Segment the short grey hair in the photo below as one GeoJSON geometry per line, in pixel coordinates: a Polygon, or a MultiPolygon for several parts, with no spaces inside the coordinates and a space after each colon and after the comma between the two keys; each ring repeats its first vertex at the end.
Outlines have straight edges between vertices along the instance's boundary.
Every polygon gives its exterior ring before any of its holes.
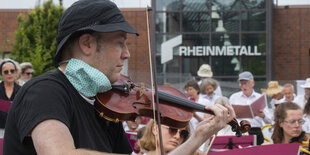
{"type": "Polygon", "coordinates": [[[286,83],[286,85],[285,83],[283,87],[285,88],[289,88],[289,87],[294,91],[292,92],[296,91],[294,89],[294,85],[290,84],[291,83],[286,83]]]}
{"type": "Polygon", "coordinates": [[[33,65],[29,62],[24,62],[20,64],[21,72],[22,73],[26,72],[24,71],[28,69],[33,69],[33,65]]]}

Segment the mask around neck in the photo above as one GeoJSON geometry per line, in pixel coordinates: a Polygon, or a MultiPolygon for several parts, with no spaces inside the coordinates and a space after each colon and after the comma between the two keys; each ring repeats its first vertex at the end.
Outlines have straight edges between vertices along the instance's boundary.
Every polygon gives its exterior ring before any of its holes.
{"type": "Polygon", "coordinates": [[[111,84],[108,78],[100,71],[95,68],[92,67],[86,63],[81,60],[72,58],[73,59],[70,59],[66,67],[66,69],[64,73],[70,82],[74,87],[76,90],[82,94],[87,97],[92,97],[96,96],[97,93],[102,93],[112,89],[111,84]]]}

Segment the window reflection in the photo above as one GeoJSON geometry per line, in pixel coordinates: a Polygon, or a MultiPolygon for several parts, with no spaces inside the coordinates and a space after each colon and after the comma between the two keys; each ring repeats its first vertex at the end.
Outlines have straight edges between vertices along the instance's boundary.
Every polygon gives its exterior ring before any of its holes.
{"type": "Polygon", "coordinates": [[[266,7],[266,3],[265,1],[267,0],[242,0],[241,7],[244,11],[245,8],[245,10],[252,9],[265,9],[266,7]]]}
{"type": "Polygon", "coordinates": [[[231,12],[216,12],[220,14],[220,19],[212,19],[212,31],[215,32],[219,32],[219,28],[222,26],[226,33],[227,32],[238,32],[239,30],[239,12],[233,12],[229,11],[231,12]],[[222,25],[221,24],[222,21],[222,25]]]}
{"type": "Polygon", "coordinates": [[[240,0],[214,0],[214,2],[212,2],[212,5],[216,6],[217,10],[239,10],[240,8],[240,0]]]}
{"type": "Polygon", "coordinates": [[[179,13],[173,13],[165,12],[163,13],[158,13],[156,17],[156,32],[166,33],[173,32],[179,32],[180,30],[180,18],[179,13]]]}
{"type": "Polygon", "coordinates": [[[266,57],[264,56],[242,56],[242,60],[241,65],[243,71],[252,71],[250,72],[254,75],[265,75],[266,73],[266,57]]]}
{"type": "Polygon", "coordinates": [[[208,32],[209,30],[210,25],[209,27],[210,18],[209,14],[204,12],[200,13],[194,12],[187,12],[183,13],[183,31],[186,32],[208,32]]]}
{"type": "Polygon", "coordinates": [[[242,45],[254,47],[255,46],[257,46],[257,51],[261,53],[263,54],[261,55],[264,55],[266,51],[266,35],[264,34],[246,34],[242,35],[242,45]]]}
{"type": "Polygon", "coordinates": [[[205,11],[209,10],[209,6],[210,6],[209,4],[211,0],[183,0],[183,11],[205,11]]]}
{"type": "Polygon", "coordinates": [[[261,11],[257,12],[242,12],[242,30],[245,31],[264,31],[266,28],[266,13],[261,11]]]}
{"type": "Polygon", "coordinates": [[[180,5],[179,0],[156,0],[156,10],[159,11],[178,11],[180,7],[180,5]]]}

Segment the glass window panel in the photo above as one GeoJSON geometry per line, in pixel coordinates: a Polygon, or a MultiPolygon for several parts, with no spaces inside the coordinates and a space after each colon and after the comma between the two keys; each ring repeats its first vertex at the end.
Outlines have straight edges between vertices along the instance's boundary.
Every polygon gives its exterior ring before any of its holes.
{"type": "Polygon", "coordinates": [[[250,52],[252,52],[252,53],[256,51],[255,48],[256,45],[257,49],[257,53],[262,53],[260,54],[264,55],[266,51],[266,35],[264,34],[243,34],[242,37],[242,45],[247,46],[251,46],[251,50],[254,50],[250,52]]]}
{"type": "MultiPolygon", "coordinates": [[[[216,12],[217,13],[221,16],[220,17],[219,19],[212,19],[212,31],[215,32],[238,32],[239,30],[239,13],[237,12],[216,12]]],[[[211,15],[211,16],[214,15],[215,12],[213,12],[211,15]]]]}
{"type": "Polygon", "coordinates": [[[257,12],[242,12],[242,30],[245,31],[265,31],[266,29],[266,13],[261,11],[257,12]]]}
{"type": "MultiPolygon", "coordinates": [[[[161,55],[161,45],[162,43],[171,39],[178,36],[179,35],[170,35],[156,34],[156,55],[161,55]]],[[[174,48],[174,51],[177,52],[178,50],[178,48],[174,48]]]]}
{"type": "MultiPolygon", "coordinates": [[[[240,10],[240,0],[215,0],[212,2],[213,6],[216,6],[216,10],[240,10]]],[[[214,11],[214,7],[212,7],[213,12],[214,11]]]]}
{"type": "Polygon", "coordinates": [[[249,71],[254,75],[265,75],[266,73],[266,56],[242,56],[241,66],[243,71],[249,71]]]}
{"type": "Polygon", "coordinates": [[[236,45],[240,45],[239,42],[239,35],[237,34],[228,34],[224,33],[226,34],[212,34],[212,46],[223,46],[225,45],[227,46],[234,45],[232,46],[236,45]]]}
{"type": "Polygon", "coordinates": [[[182,45],[185,46],[208,46],[209,44],[209,34],[192,34],[188,35],[183,35],[183,40],[182,45]]]}
{"type": "Polygon", "coordinates": [[[180,5],[179,0],[156,0],[156,11],[178,11],[180,7],[180,5]]]}
{"type": "Polygon", "coordinates": [[[189,73],[193,76],[197,76],[197,72],[201,64],[209,64],[209,57],[207,56],[202,56],[198,57],[194,56],[184,57],[183,55],[182,59],[182,63],[181,64],[182,68],[182,72],[185,73],[189,73]]]}
{"type": "Polygon", "coordinates": [[[183,14],[183,31],[186,32],[208,32],[210,27],[209,24],[210,17],[208,13],[186,12],[184,13],[183,14]]]}
{"type": "Polygon", "coordinates": [[[183,0],[183,11],[205,11],[209,10],[209,6],[210,0],[183,0]]]}
{"type": "Polygon", "coordinates": [[[175,13],[165,12],[163,13],[157,13],[156,16],[156,32],[166,33],[167,32],[179,32],[180,30],[180,18],[179,13],[175,13]]]}
{"type": "Polygon", "coordinates": [[[252,9],[265,9],[266,4],[266,0],[242,0],[241,7],[244,11],[245,8],[245,10],[252,9]]]}
{"type": "Polygon", "coordinates": [[[238,73],[240,69],[240,63],[238,59],[238,57],[226,56],[213,56],[211,59],[212,65],[212,69],[214,76],[233,75],[239,74],[238,73]]]}

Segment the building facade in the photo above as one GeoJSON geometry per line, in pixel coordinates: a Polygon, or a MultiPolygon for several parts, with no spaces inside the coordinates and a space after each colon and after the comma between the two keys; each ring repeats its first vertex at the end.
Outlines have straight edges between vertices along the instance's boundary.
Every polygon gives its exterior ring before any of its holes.
{"type": "MultiPolygon", "coordinates": [[[[156,53],[156,62],[157,78],[158,84],[169,84],[181,90],[188,79],[197,79],[197,72],[201,64],[209,64],[213,72],[213,77],[219,81],[224,95],[229,96],[230,94],[239,90],[239,86],[237,80],[238,74],[243,71],[249,71],[253,73],[255,78],[256,84],[255,88],[259,93],[261,88],[266,88],[269,80],[277,80],[282,84],[289,82],[296,85],[296,80],[304,80],[309,77],[310,69],[309,59],[310,51],[310,6],[274,6],[272,1],[266,0],[155,0],[152,5],[152,9],[121,9],[125,17],[139,32],[140,36],[129,35],[128,43],[131,56],[127,63],[124,74],[129,76],[135,81],[150,83],[149,42],[153,42],[152,48],[156,53]],[[148,25],[151,36],[148,36],[148,25]],[[150,25],[146,24],[149,20],[150,25]],[[149,13],[149,19],[146,17],[149,13]]],[[[17,15],[21,13],[24,15],[30,10],[0,10],[0,52],[2,52],[2,59],[12,48],[10,42],[14,42],[14,33],[17,29],[17,15]]]]}
{"type": "Polygon", "coordinates": [[[224,94],[228,96],[234,89],[238,89],[238,84],[236,81],[240,72],[247,71],[252,72],[255,77],[257,87],[265,86],[266,82],[272,78],[272,69],[271,65],[272,55],[272,1],[264,0],[167,0],[157,0],[155,7],[155,29],[157,68],[158,75],[161,83],[171,83],[185,81],[193,78],[197,78],[197,71],[202,64],[209,64],[212,69],[214,78],[218,80],[223,88],[224,94]]]}

